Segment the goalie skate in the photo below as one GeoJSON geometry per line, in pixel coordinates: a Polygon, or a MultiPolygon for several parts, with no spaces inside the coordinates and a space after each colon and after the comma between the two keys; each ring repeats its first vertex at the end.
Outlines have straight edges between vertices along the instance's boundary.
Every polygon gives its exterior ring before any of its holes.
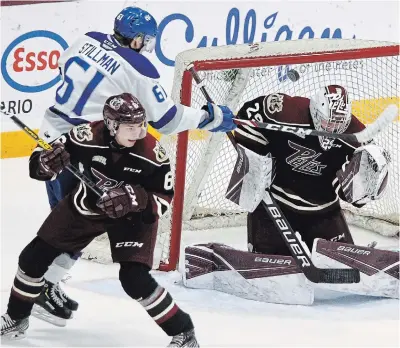
{"type": "Polygon", "coordinates": [[[73,316],[72,310],[68,308],[60,294],[58,285],[53,284],[50,282],[46,281],[42,292],[36,301],[33,307],[32,311],[32,315],[39,319],[43,320],[52,324],[56,326],[62,327],[66,326],[67,320],[72,318],[73,316]]]}
{"type": "Polygon", "coordinates": [[[12,340],[16,340],[21,339],[25,337],[25,333],[29,326],[29,317],[18,320],[13,320],[7,313],[1,316],[1,337],[7,339],[12,340]]]}

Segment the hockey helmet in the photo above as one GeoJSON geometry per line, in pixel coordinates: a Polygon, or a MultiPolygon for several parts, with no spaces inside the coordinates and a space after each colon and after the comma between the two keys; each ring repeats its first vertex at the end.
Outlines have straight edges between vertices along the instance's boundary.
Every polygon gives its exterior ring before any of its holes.
{"type": "Polygon", "coordinates": [[[120,12],[116,17],[114,23],[114,29],[115,33],[126,39],[132,40],[138,38],[142,38],[142,47],[140,51],[152,52],[154,50],[156,37],[158,33],[157,23],[153,16],[148,12],[137,7],[127,7],[120,12]]]}
{"type": "Polygon", "coordinates": [[[106,101],[103,110],[103,118],[106,126],[110,131],[111,136],[115,136],[121,124],[137,125],[136,130],[135,139],[141,139],[145,137],[147,133],[147,123],[145,110],[137,98],[129,93],[122,93],[122,94],[109,97],[106,101]]]}
{"type": "Polygon", "coordinates": [[[349,125],[352,117],[351,110],[351,104],[349,100],[348,94],[345,88],[339,85],[328,85],[320,90],[313,96],[310,99],[310,112],[314,125],[315,129],[335,133],[341,133],[345,132],[349,125]]]}

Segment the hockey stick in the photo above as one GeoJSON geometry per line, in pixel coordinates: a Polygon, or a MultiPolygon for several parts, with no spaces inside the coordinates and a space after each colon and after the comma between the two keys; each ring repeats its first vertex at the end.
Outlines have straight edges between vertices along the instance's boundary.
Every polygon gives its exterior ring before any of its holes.
{"type": "Polygon", "coordinates": [[[251,120],[234,119],[234,123],[238,125],[246,125],[252,127],[265,129],[274,131],[278,131],[292,133],[301,137],[310,136],[321,136],[329,138],[335,138],[347,141],[363,143],[369,142],[395,120],[398,115],[398,108],[395,104],[391,104],[384,110],[376,120],[365,129],[359,132],[346,134],[347,133],[333,133],[300,127],[259,122],[251,120]]]}
{"type": "MultiPolygon", "coordinates": [[[[312,262],[310,255],[305,249],[302,243],[286,219],[270,193],[266,190],[265,197],[262,202],[262,203],[277,229],[280,233],[290,252],[296,263],[302,271],[307,279],[314,283],[360,283],[360,274],[358,270],[352,269],[325,269],[317,268],[312,262]]],[[[193,78],[208,102],[213,103],[212,99],[205,88],[205,87],[192,64],[187,67],[193,78]]],[[[229,139],[236,150],[237,150],[237,144],[232,132],[227,133],[229,139]]]]}
{"type": "MultiPolygon", "coordinates": [[[[42,148],[46,150],[51,150],[52,146],[44,140],[38,136],[35,132],[24,123],[15,115],[14,115],[2,110],[0,110],[1,113],[7,116],[19,127],[34,140],[35,140],[38,145],[42,148]]],[[[76,177],[90,188],[98,197],[102,197],[105,193],[98,187],[97,187],[95,183],[85,175],[79,171],[76,167],[71,164],[65,167],[76,177]]]]}

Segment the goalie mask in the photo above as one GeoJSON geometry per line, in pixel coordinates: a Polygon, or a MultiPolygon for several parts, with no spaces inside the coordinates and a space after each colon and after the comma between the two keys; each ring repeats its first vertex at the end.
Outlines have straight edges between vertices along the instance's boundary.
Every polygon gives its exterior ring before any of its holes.
{"type": "MultiPolygon", "coordinates": [[[[121,139],[126,139],[131,142],[144,138],[147,133],[147,123],[145,110],[137,98],[127,92],[119,95],[113,96],[107,99],[103,109],[103,116],[106,127],[110,130],[111,136],[116,136],[121,139]]],[[[129,146],[125,144],[120,145],[129,146]]]]}
{"type": "MultiPolygon", "coordinates": [[[[324,131],[332,133],[341,133],[345,132],[349,125],[352,117],[351,110],[351,105],[349,101],[348,94],[344,87],[337,85],[330,85],[320,90],[320,91],[310,99],[310,112],[315,129],[320,131],[324,131]]],[[[333,140],[325,137],[319,137],[322,148],[326,150],[330,148],[333,140]]]]}

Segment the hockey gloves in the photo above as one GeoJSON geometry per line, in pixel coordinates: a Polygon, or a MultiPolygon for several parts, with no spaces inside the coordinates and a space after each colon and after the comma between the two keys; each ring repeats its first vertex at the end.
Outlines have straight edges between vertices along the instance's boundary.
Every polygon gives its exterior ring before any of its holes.
{"type": "Polygon", "coordinates": [[[96,205],[101,209],[111,218],[120,218],[125,215],[132,212],[139,212],[145,209],[147,205],[148,197],[146,191],[142,187],[138,186],[125,185],[119,188],[115,188],[107,191],[97,202],[96,205]]]}
{"type": "Polygon", "coordinates": [[[70,164],[70,154],[66,150],[64,144],[59,142],[55,142],[57,143],[52,144],[52,150],[44,150],[40,153],[39,160],[39,168],[41,172],[47,175],[53,176],[59,174],[64,168],[70,164]]]}
{"type": "Polygon", "coordinates": [[[208,104],[201,109],[208,111],[209,117],[204,120],[200,123],[198,127],[199,129],[208,130],[212,132],[228,132],[237,128],[233,121],[234,116],[231,110],[226,106],[222,106],[210,103],[206,103],[208,104]]]}

